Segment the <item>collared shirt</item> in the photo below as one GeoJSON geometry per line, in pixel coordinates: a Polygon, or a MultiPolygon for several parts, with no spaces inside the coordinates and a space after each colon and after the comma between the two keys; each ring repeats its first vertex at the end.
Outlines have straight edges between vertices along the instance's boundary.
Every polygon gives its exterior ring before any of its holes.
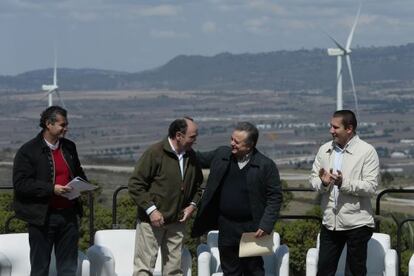
{"type": "Polygon", "coordinates": [[[52,144],[45,139],[44,140],[49,148],[52,150],[55,150],[59,148],[59,144],[60,144],[59,140],[57,140],[56,144],[52,144]]]}
{"type": "Polygon", "coordinates": [[[244,158],[238,159],[237,160],[238,166],[240,170],[244,168],[248,163],[250,160],[252,153],[253,152],[250,152],[243,157],[244,158]]]}
{"type": "Polygon", "coordinates": [[[182,179],[184,179],[184,158],[185,152],[178,153],[174,147],[170,138],[168,136],[168,140],[172,150],[173,150],[176,155],[178,159],[181,173],[182,179]]]}
{"type": "MultiPolygon", "coordinates": [[[[342,164],[344,153],[348,144],[343,148],[341,148],[337,145],[334,145],[334,149],[333,147],[334,153],[334,160],[333,173],[334,173],[338,174],[338,170],[342,172],[342,164]]],[[[332,192],[335,200],[334,203],[335,209],[337,206],[339,191],[338,186],[336,185],[333,186],[332,192]]]]}

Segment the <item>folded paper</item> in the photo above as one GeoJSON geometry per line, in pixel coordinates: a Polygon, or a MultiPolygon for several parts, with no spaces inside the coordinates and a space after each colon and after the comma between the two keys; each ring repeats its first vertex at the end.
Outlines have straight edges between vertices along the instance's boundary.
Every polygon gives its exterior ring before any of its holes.
{"type": "Polygon", "coordinates": [[[76,177],[70,181],[66,186],[73,188],[68,192],[61,195],[62,196],[67,198],[70,200],[79,197],[81,192],[94,190],[94,189],[98,188],[98,187],[89,183],[85,180],[79,177],[76,177]]]}
{"type": "Polygon", "coordinates": [[[273,244],[274,246],[273,237],[273,231],[271,234],[258,238],[254,237],[255,232],[247,232],[242,234],[239,247],[239,257],[247,257],[260,256],[269,255],[273,253],[273,244]]]}

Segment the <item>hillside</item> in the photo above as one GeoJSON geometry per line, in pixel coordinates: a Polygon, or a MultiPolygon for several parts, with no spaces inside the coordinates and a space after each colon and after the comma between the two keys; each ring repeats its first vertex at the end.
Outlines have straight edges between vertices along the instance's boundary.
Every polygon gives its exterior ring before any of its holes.
{"type": "MultiPolygon", "coordinates": [[[[59,86],[64,90],[78,91],[83,90],[116,90],[149,89],[184,90],[238,90],[253,89],[288,90],[293,91],[314,89],[331,90],[335,88],[336,64],[336,58],[328,56],[325,49],[315,49],[311,50],[281,51],[253,54],[239,54],[223,53],[210,57],[181,55],[174,58],[164,65],[152,70],[142,72],[132,73],[94,69],[76,69],[58,68],[58,74],[59,86]]],[[[382,86],[397,83],[399,87],[409,86],[414,79],[414,43],[401,46],[357,48],[352,51],[352,63],[355,79],[357,85],[378,84],[382,86]]],[[[42,84],[52,82],[52,68],[26,72],[15,76],[0,76],[0,91],[39,91],[42,84]]],[[[344,87],[349,86],[346,66],[344,66],[344,87]]]]}

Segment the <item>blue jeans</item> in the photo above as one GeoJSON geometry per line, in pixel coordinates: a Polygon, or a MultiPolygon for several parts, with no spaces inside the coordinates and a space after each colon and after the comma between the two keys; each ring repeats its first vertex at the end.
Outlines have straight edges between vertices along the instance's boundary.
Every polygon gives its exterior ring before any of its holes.
{"type": "Polygon", "coordinates": [[[52,249],[54,245],[55,250],[57,273],[58,276],[76,276],[78,253],[79,230],[78,227],[77,215],[73,209],[64,209],[62,210],[52,210],[49,214],[45,225],[41,226],[30,224],[28,228],[29,236],[30,250],[31,276],[48,276],[52,249]]]}

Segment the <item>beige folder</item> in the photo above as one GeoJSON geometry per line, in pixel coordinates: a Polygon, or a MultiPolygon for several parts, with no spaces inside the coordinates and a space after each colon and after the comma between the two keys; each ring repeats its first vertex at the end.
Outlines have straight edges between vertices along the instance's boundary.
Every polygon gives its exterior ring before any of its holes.
{"type": "Polygon", "coordinates": [[[239,257],[246,257],[261,256],[268,255],[272,254],[273,250],[273,231],[271,234],[258,238],[254,237],[255,232],[247,232],[242,234],[239,247],[239,257]]]}

